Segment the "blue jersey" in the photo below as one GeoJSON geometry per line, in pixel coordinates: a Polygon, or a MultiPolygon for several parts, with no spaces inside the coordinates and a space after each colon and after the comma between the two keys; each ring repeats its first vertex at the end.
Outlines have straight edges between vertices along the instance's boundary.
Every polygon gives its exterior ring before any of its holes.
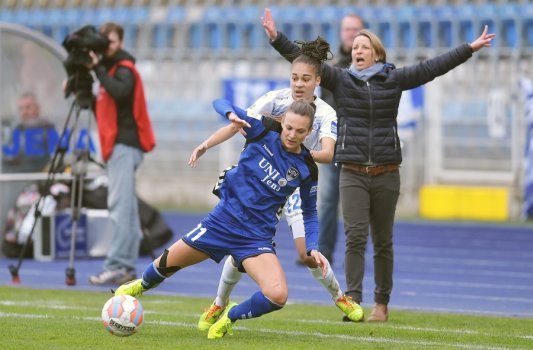
{"type": "Polygon", "coordinates": [[[290,195],[300,187],[307,251],[318,250],[318,222],[316,209],[318,169],[308,150],[302,144],[302,151],[298,154],[288,152],[283,148],[280,137],[281,130],[278,123],[272,124],[279,126],[273,130],[267,126],[268,122],[249,117],[244,110],[233,106],[225,100],[219,100],[214,101],[214,107],[221,115],[226,116],[228,112],[233,112],[250,124],[252,128],[245,128],[247,143],[241,154],[237,167],[230,169],[226,174],[224,180],[218,189],[221,200],[204,221],[205,226],[209,226],[209,221],[218,222],[223,221],[240,228],[239,234],[253,238],[270,239],[274,237],[276,225],[279,221],[281,210],[290,195]]]}

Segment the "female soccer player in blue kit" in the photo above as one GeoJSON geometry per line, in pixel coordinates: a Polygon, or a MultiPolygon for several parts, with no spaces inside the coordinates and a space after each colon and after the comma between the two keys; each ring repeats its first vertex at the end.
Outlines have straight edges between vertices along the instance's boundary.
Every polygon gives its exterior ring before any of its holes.
{"type": "MultiPolygon", "coordinates": [[[[321,63],[328,58],[329,44],[318,49],[304,50],[291,64],[290,88],[281,89],[268,92],[257,100],[247,110],[247,115],[259,119],[264,116],[277,120],[284,114],[293,101],[301,100],[313,103],[316,107],[315,116],[312,130],[305,140],[304,144],[311,152],[314,161],[318,163],[328,163],[333,159],[335,143],[337,136],[337,118],[335,110],[320,98],[314,95],[315,89],[320,83],[320,73],[321,63]]],[[[306,256],[305,233],[300,205],[300,195],[297,189],[289,198],[284,208],[284,215],[293,235],[295,246],[300,259],[306,266],[314,279],[324,287],[331,297],[335,305],[344,312],[345,316],[353,321],[361,321],[363,317],[363,310],[357,303],[344,294],[332,269],[329,265],[324,276],[321,269],[317,266],[314,260],[306,256]]],[[[198,329],[205,332],[218,318],[229,303],[231,293],[241,278],[242,274],[233,263],[232,257],[228,257],[224,263],[215,300],[203,313],[198,322],[198,329]]],[[[219,129],[192,151],[189,163],[190,167],[195,167],[200,157],[209,149],[229,139],[238,132],[231,123],[219,129]]]]}
{"type": "Polygon", "coordinates": [[[315,110],[311,104],[303,101],[296,101],[291,104],[280,124],[269,123],[269,119],[260,120],[247,116],[246,111],[230,105],[226,100],[216,100],[214,104],[216,111],[224,111],[223,115],[233,122],[245,128],[247,143],[241,155],[237,166],[226,173],[225,180],[220,187],[220,202],[199,225],[181,238],[145,269],[142,278],[122,285],[115,291],[115,295],[137,296],[154,287],[179,270],[210,258],[219,263],[225,255],[231,255],[240,270],[246,271],[261,289],[240,304],[232,303],[209,329],[207,339],[217,339],[232,331],[232,324],[239,319],[254,318],[282,308],[286,302],[288,294],[286,279],[272,243],[280,209],[284,206],[287,199],[296,189],[300,188],[307,254],[326,272],[327,262],[318,251],[318,222],[316,208],[318,171],[309,150],[302,144],[312,127],[315,110]]]}

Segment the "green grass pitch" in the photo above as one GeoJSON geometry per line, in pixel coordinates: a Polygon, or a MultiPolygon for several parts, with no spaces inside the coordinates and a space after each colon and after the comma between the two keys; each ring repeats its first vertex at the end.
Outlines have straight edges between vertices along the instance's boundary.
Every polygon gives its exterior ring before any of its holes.
{"type": "Polygon", "coordinates": [[[145,295],[139,299],[145,309],[144,322],[138,333],[124,339],[111,335],[104,329],[100,320],[101,307],[112,294],[62,290],[43,290],[6,286],[1,286],[0,291],[0,343],[3,349],[125,349],[129,350],[152,349],[160,350],[167,349],[249,349],[442,349],[533,349],[533,319],[434,313],[410,312],[392,309],[389,322],[381,324],[371,323],[341,323],[341,313],[335,306],[295,304],[286,305],[282,310],[251,320],[239,320],[234,327],[234,335],[215,340],[208,340],[205,333],[197,332],[196,325],[199,316],[212,300],[179,296],[145,295]]]}

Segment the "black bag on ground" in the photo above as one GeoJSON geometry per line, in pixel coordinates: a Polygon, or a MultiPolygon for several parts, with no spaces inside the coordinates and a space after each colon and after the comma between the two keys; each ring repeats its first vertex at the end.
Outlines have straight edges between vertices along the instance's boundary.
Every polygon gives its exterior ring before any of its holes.
{"type": "Polygon", "coordinates": [[[143,239],[140,245],[140,255],[150,255],[153,253],[153,249],[164,245],[172,239],[173,232],[164,220],[160,212],[143,200],[139,198],[138,202],[141,225],[143,232],[143,239]]]}
{"type": "MultiPolygon", "coordinates": [[[[151,255],[153,250],[166,244],[173,236],[173,232],[167,224],[158,210],[146,202],[142,199],[138,197],[139,215],[143,232],[143,238],[140,245],[140,255],[151,255]]],[[[91,209],[107,209],[107,186],[100,185],[94,188],[85,188],[83,192],[82,206],[91,209]]]]}

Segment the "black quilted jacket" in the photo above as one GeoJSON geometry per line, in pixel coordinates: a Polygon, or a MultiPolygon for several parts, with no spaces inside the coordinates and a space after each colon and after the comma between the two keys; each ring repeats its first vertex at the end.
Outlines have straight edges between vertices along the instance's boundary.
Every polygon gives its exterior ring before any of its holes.
{"type": "MultiPolygon", "coordinates": [[[[398,108],[402,92],[420,86],[449,71],[469,59],[472,55],[471,47],[466,43],[434,58],[423,61],[417,64],[397,69],[392,64],[386,64],[384,70],[370,78],[368,82],[362,81],[350,73],[348,69],[344,69],[322,64],[321,86],[325,87],[333,93],[337,106],[336,110],[339,118],[339,132],[336,148],[335,161],[341,163],[374,164],[400,164],[402,160],[401,148],[397,131],[397,122],[398,108]]],[[[278,36],[271,44],[284,58],[299,51],[299,47],[292,42],[282,33],[278,32],[278,36]]]]}

